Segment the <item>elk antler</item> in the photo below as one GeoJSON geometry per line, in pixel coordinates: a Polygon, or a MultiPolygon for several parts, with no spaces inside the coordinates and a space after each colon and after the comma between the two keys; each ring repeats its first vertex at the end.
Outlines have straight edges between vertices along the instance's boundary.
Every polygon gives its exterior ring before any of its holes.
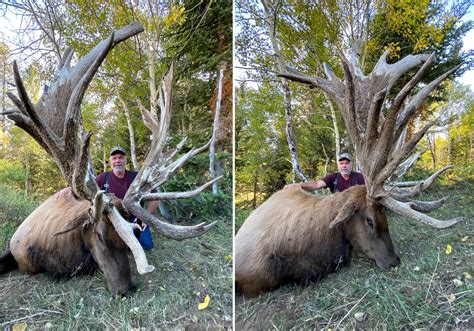
{"type": "Polygon", "coordinates": [[[85,133],[82,123],[81,103],[89,84],[103,61],[111,49],[119,43],[143,31],[143,27],[138,23],[133,23],[113,33],[109,37],[98,44],[72,68],[71,63],[73,50],[69,48],[65,52],[53,80],[36,105],[32,103],[26,91],[20,76],[16,62],[13,63],[15,81],[18,93],[18,97],[11,93],[7,94],[19,110],[7,115],[18,126],[23,129],[31,136],[52,156],[67,182],[73,189],[74,193],[81,198],[92,200],[97,190],[93,175],[88,149],[90,133],[85,133]]]}
{"type": "Polygon", "coordinates": [[[158,121],[158,115],[149,111],[143,106],[139,105],[142,111],[145,123],[153,135],[152,146],[141,169],[124,197],[123,203],[127,210],[141,220],[155,227],[159,233],[176,240],[199,236],[210,230],[216,222],[208,224],[203,223],[193,226],[183,226],[173,225],[162,221],[142,207],[141,203],[147,201],[186,198],[195,196],[221,178],[217,178],[192,191],[184,192],[175,192],[151,193],[172,177],[185,163],[191,157],[208,148],[210,141],[205,145],[199,148],[194,148],[177,159],[175,157],[184,145],[186,138],[181,141],[174,149],[168,152],[164,152],[172,111],[171,107],[174,63],[172,63],[160,86],[158,103],[160,108],[160,116],[158,121]]]}
{"type": "Polygon", "coordinates": [[[407,141],[399,140],[410,121],[417,115],[424,100],[442,81],[460,67],[458,66],[446,72],[422,88],[407,102],[409,95],[435,61],[435,54],[410,55],[393,64],[386,63],[387,51],[382,55],[370,74],[366,77],[359,66],[357,53],[351,49],[349,56],[341,55],[344,80],[339,79],[325,64],[327,79],[304,75],[293,69],[290,73],[280,73],[280,76],[322,89],[339,107],[349,134],[353,143],[366,180],[368,198],[379,201],[390,209],[400,214],[417,220],[438,228],[448,227],[463,219],[457,218],[443,222],[428,216],[419,211],[429,211],[441,206],[442,200],[433,203],[407,200],[428,187],[439,174],[451,167],[443,168],[426,180],[409,183],[408,188],[394,182],[398,178],[411,166],[420,155],[409,158],[419,141],[434,123],[429,123],[407,141]],[[390,103],[386,100],[388,93],[398,79],[412,69],[422,64],[422,66],[406,85],[402,88],[390,103]]]}

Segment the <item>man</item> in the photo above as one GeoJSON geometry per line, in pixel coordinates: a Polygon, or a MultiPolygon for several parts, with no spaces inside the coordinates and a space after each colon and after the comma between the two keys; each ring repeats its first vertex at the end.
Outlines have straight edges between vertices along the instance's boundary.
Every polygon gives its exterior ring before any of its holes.
{"type": "MultiPolygon", "coordinates": [[[[126,171],[127,158],[125,150],[120,146],[117,145],[111,149],[109,161],[112,168],[112,171],[103,172],[95,178],[96,182],[100,189],[105,191],[107,193],[113,193],[117,197],[122,200],[131,184],[137,175],[137,171],[126,171]]],[[[141,232],[136,234],[140,243],[145,250],[153,249],[153,241],[151,236],[151,232],[147,224],[140,221],[137,221],[135,216],[131,215],[129,219],[130,222],[136,222],[141,226],[142,230],[141,232]]],[[[155,211],[159,203],[158,201],[152,201],[147,206],[147,210],[152,213],[155,211]]],[[[56,198],[71,192],[71,188],[68,187],[55,194],[56,198]]]]}
{"type": "Polygon", "coordinates": [[[359,185],[365,185],[365,181],[363,176],[361,173],[352,171],[352,159],[349,153],[344,153],[339,156],[338,161],[338,172],[336,173],[330,174],[321,179],[317,181],[312,181],[287,185],[285,188],[289,188],[300,187],[304,190],[310,191],[328,187],[332,193],[341,192],[347,189],[352,186],[359,185]]]}
{"type": "MultiPolygon", "coordinates": [[[[137,174],[137,171],[126,171],[127,158],[125,150],[121,146],[117,145],[111,149],[109,161],[112,168],[112,171],[103,172],[96,177],[96,182],[100,189],[105,191],[107,193],[114,193],[116,197],[122,200],[137,174]]],[[[144,249],[148,250],[153,248],[153,242],[150,229],[146,224],[136,220],[135,216],[131,214],[129,221],[132,222],[138,222],[142,229],[142,230],[138,235],[138,240],[144,249]]],[[[148,203],[147,210],[151,212],[155,211],[158,205],[158,200],[148,203]]]]}

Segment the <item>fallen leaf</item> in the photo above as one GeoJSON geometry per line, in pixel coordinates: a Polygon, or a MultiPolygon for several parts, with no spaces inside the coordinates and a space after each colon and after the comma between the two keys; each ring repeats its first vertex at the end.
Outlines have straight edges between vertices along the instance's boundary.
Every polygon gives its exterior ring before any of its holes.
{"type": "Polygon", "coordinates": [[[452,252],[452,246],[449,244],[447,244],[446,249],[445,251],[447,255],[451,254],[452,252]]]}
{"type": "Polygon", "coordinates": [[[463,283],[461,280],[457,279],[453,279],[453,282],[456,287],[462,286],[463,284],[463,283]]]}
{"type": "Polygon", "coordinates": [[[450,302],[454,302],[456,299],[456,298],[455,294],[450,294],[448,297],[448,301],[450,302]]]}
{"type": "Polygon", "coordinates": [[[25,331],[27,328],[27,323],[14,323],[12,327],[12,331],[25,331]]]}
{"type": "Polygon", "coordinates": [[[466,279],[471,280],[472,278],[472,277],[469,272],[463,272],[463,277],[466,279]]]}
{"type": "Polygon", "coordinates": [[[224,257],[225,261],[229,262],[232,261],[232,255],[227,255],[224,257]]]}
{"type": "Polygon", "coordinates": [[[210,298],[209,295],[205,295],[207,296],[205,297],[203,302],[198,304],[198,310],[202,310],[207,308],[210,302],[210,298]]]}
{"type": "Polygon", "coordinates": [[[469,237],[470,236],[464,236],[461,240],[461,242],[465,242],[468,241],[469,237]]]}
{"type": "Polygon", "coordinates": [[[354,318],[358,321],[361,322],[366,320],[367,318],[367,314],[362,312],[358,312],[354,314],[354,318]]]}

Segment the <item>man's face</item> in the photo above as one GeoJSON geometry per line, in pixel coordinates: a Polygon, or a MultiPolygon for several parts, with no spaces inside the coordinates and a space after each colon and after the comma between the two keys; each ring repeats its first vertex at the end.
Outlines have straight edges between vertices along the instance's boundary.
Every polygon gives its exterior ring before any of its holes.
{"type": "Polygon", "coordinates": [[[118,171],[116,172],[123,173],[125,170],[126,163],[127,161],[127,157],[124,155],[120,153],[116,153],[110,156],[110,162],[113,170],[118,171]]]}
{"type": "Polygon", "coordinates": [[[351,173],[352,167],[352,165],[351,161],[345,159],[341,159],[343,160],[338,161],[338,167],[339,171],[342,175],[347,176],[351,173]]]}

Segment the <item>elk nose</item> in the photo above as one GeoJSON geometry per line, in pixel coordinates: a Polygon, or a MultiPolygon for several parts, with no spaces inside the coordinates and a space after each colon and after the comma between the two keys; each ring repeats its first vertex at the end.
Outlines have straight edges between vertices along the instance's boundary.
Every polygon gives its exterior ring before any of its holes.
{"type": "Polygon", "coordinates": [[[399,265],[401,260],[400,259],[397,255],[396,258],[390,265],[390,269],[391,268],[395,267],[399,265]]]}

